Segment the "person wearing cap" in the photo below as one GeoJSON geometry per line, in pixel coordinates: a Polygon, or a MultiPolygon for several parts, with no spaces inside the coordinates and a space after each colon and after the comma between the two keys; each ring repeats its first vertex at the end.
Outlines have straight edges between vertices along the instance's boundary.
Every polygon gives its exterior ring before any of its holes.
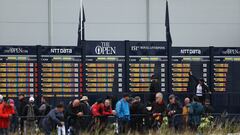
{"type": "Polygon", "coordinates": [[[128,126],[130,119],[130,109],[128,101],[129,100],[129,96],[128,94],[124,94],[122,99],[119,100],[116,105],[116,115],[118,119],[118,129],[119,127],[118,132],[121,133],[126,133],[128,128],[128,126]]]}
{"type": "Polygon", "coordinates": [[[90,115],[91,113],[91,107],[88,102],[89,100],[87,96],[83,96],[80,100],[80,106],[82,107],[84,115],[90,115]]]}
{"type": "Polygon", "coordinates": [[[18,123],[18,121],[17,123],[18,119],[17,114],[18,116],[17,111],[14,100],[13,99],[9,99],[8,102],[10,106],[14,109],[14,112],[11,118],[10,131],[11,133],[15,133],[17,129],[18,123]]]}
{"type": "Polygon", "coordinates": [[[151,126],[155,129],[154,130],[158,129],[161,125],[163,121],[163,117],[165,116],[166,110],[166,103],[165,105],[163,98],[163,94],[161,92],[157,92],[159,93],[156,93],[155,97],[155,101],[152,104],[152,108],[151,108],[153,120],[153,125],[151,126]]]}
{"type": "Polygon", "coordinates": [[[131,119],[130,123],[131,127],[131,130],[141,132],[143,128],[143,116],[145,113],[144,106],[141,102],[141,98],[139,96],[135,96],[137,97],[134,97],[132,104],[130,107],[131,119]]]}
{"type": "Polygon", "coordinates": [[[91,114],[91,106],[90,106],[88,101],[89,101],[88,97],[86,96],[82,96],[82,98],[80,100],[80,107],[82,108],[83,114],[84,115],[86,116],[84,117],[82,117],[80,123],[81,125],[85,125],[80,127],[83,129],[81,130],[85,131],[89,129],[89,126],[92,120],[92,117],[90,116],[91,114]]]}
{"type": "Polygon", "coordinates": [[[15,114],[14,107],[11,106],[9,100],[6,104],[6,101],[5,103],[3,97],[4,96],[0,95],[0,135],[8,135],[8,130],[10,126],[11,122],[10,120],[13,114],[15,114]]]}
{"type": "Polygon", "coordinates": [[[190,79],[189,80],[193,81],[189,83],[193,83],[194,84],[193,88],[194,87],[193,89],[195,90],[195,94],[199,99],[202,104],[206,103],[205,102],[206,97],[209,93],[210,96],[212,91],[208,88],[208,87],[205,82],[203,78],[197,79],[192,73],[191,71],[189,74],[190,79]]]}
{"type": "Polygon", "coordinates": [[[169,125],[170,127],[174,127],[175,129],[179,129],[180,127],[181,122],[181,118],[182,117],[178,116],[175,117],[176,114],[182,114],[182,106],[176,99],[175,95],[171,94],[169,97],[169,104],[167,106],[167,113],[169,125]]]}
{"type": "Polygon", "coordinates": [[[38,116],[39,112],[38,114],[38,109],[36,105],[35,106],[35,101],[34,97],[31,96],[29,99],[29,100],[28,104],[24,107],[24,115],[26,118],[24,122],[25,129],[24,129],[25,131],[23,132],[30,132],[30,134],[34,134],[35,132],[36,124],[36,120],[37,120],[36,116],[38,116]]]}

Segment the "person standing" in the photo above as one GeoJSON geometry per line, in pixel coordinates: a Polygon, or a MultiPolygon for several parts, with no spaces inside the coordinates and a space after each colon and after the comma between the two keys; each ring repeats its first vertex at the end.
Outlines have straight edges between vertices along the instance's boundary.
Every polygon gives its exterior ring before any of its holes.
{"type": "Polygon", "coordinates": [[[150,99],[149,100],[151,103],[154,102],[155,98],[155,93],[160,91],[160,84],[158,80],[158,77],[156,75],[152,75],[151,78],[150,89],[149,87],[150,93],[150,99]]]}
{"type": "Polygon", "coordinates": [[[52,109],[42,121],[41,123],[44,131],[45,133],[45,135],[51,135],[51,133],[55,128],[57,126],[61,127],[64,126],[64,123],[62,122],[64,118],[64,113],[63,115],[64,110],[64,106],[63,104],[59,104],[55,107],[57,108],[52,109]]]}
{"type": "Polygon", "coordinates": [[[189,110],[190,104],[190,100],[188,97],[184,99],[184,105],[182,111],[183,119],[184,127],[186,128],[188,126],[189,114],[190,108],[189,110]]]}
{"type": "Polygon", "coordinates": [[[29,99],[29,103],[24,107],[24,115],[22,115],[26,117],[26,120],[24,122],[25,130],[24,128],[25,132],[24,130],[25,133],[30,132],[31,135],[33,135],[35,132],[35,130],[37,126],[36,120],[37,120],[36,116],[38,116],[39,112],[38,114],[38,109],[36,105],[35,106],[35,101],[34,97],[30,97],[29,99]]]}
{"type": "Polygon", "coordinates": [[[178,130],[180,127],[182,120],[182,119],[180,116],[176,116],[176,114],[182,114],[182,106],[176,99],[175,95],[171,94],[169,97],[169,104],[167,106],[167,113],[169,125],[171,127],[173,127],[178,130]]]}
{"type": "Polygon", "coordinates": [[[116,105],[116,115],[118,119],[118,132],[121,133],[126,133],[128,129],[128,125],[130,120],[130,110],[128,100],[129,100],[129,96],[128,94],[124,94],[122,99],[119,100],[116,105]]]}
{"type": "Polygon", "coordinates": [[[131,118],[130,124],[131,126],[131,130],[141,132],[143,129],[143,116],[145,113],[144,106],[141,102],[141,98],[138,96],[137,95],[134,99],[134,100],[130,108],[131,118]]]}
{"type": "Polygon", "coordinates": [[[206,85],[204,80],[203,78],[197,79],[192,73],[191,71],[190,74],[190,80],[194,81],[191,83],[198,84],[194,86],[195,92],[195,94],[199,99],[202,104],[206,103],[205,102],[206,97],[208,94],[210,99],[211,95],[210,97],[212,91],[211,91],[207,85],[206,85]]]}
{"type": "Polygon", "coordinates": [[[8,130],[10,126],[11,122],[10,124],[11,121],[10,120],[13,114],[15,114],[14,107],[11,106],[9,102],[7,102],[7,103],[3,101],[3,97],[4,96],[0,95],[0,135],[8,135],[8,130]]]}
{"type": "Polygon", "coordinates": [[[190,105],[189,110],[190,108],[189,113],[189,124],[192,130],[196,131],[201,122],[201,117],[204,112],[204,108],[200,101],[199,100],[197,96],[193,96],[192,101],[192,103],[190,105]]]}
{"type": "Polygon", "coordinates": [[[166,112],[166,106],[163,100],[163,96],[162,93],[158,92],[157,94],[156,92],[155,98],[155,102],[153,102],[152,107],[152,111],[153,123],[152,127],[156,130],[156,129],[160,128],[161,125],[163,121],[163,118],[166,112]]]}
{"type": "Polygon", "coordinates": [[[91,128],[89,127],[92,120],[91,115],[91,106],[90,106],[88,101],[89,101],[88,97],[86,96],[82,96],[82,98],[80,100],[80,107],[81,107],[83,111],[83,115],[85,115],[85,116],[81,118],[80,123],[81,125],[85,125],[81,127],[83,131],[88,130],[91,128]]]}
{"type": "Polygon", "coordinates": [[[24,109],[27,104],[27,102],[25,98],[25,95],[23,94],[19,94],[18,101],[18,106],[17,110],[20,121],[20,134],[22,135],[24,130],[24,122],[25,118],[23,118],[24,116],[24,109]]]}

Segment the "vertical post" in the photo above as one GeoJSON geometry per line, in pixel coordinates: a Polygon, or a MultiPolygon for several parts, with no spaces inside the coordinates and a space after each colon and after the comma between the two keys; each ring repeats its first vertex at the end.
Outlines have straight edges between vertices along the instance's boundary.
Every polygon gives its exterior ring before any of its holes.
{"type": "Polygon", "coordinates": [[[149,41],[150,39],[150,0],[146,0],[146,40],[149,41]]]}
{"type": "MultiPolygon", "coordinates": [[[[214,58],[213,53],[213,48],[215,47],[211,46],[210,45],[209,50],[210,62],[209,63],[208,70],[209,74],[208,79],[209,89],[213,91],[214,87],[213,88],[214,80],[214,72],[213,74],[214,69],[212,68],[214,68],[213,64],[214,64],[213,60],[214,60],[213,56],[214,58]]],[[[213,92],[210,96],[210,100],[211,106],[213,104],[213,100],[214,94],[213,92]]]]}
{"type": "Polygon", "coordinates": [[[51,46],[52,44],[53,30],[53,15],[52,8],[53,0],[48,0],[48,45],[51,46]]]}

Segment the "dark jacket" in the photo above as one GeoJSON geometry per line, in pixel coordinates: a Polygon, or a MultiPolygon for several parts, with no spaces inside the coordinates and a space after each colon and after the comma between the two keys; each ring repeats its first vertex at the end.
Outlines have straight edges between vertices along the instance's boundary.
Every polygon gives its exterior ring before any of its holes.
{"type": "Polygon", "coordinates": [[[90,105],[83,102],[82,103],[81,101],[80,106],[82,109],[84,115],[91,115],[91,106],[90,105]]]}
{"type": "Polygon", "coordinates": [[[143,104],[139,102],[134,102],[130,107],[130,113],[133,114],[144,114],[145,113],[144,109],[145,109],[143,104]]]}
{"type": "Polygon", "coordinates": [[[31,105],[33,107],[34,115],[34,116],[38,116],[39,114],[37,106],[34,104],[27,104],[24,108],[23,116],[27,116],[28,114],[28,110],[30,107],[31,105]]]}
{"type": "Polygon", "coordinates": [[[166,106],[164,102],[163,102],[160,104],[159,104],[155,102],[153,102],[152,107],[152,111],[153,115],[155,113],[161,113],[161,116],[157,116],[153,117],[153,120],[161,122],[163,121],[163,118],[166,113],[166,106]]]}
{"type": "Polygon", "coordinates": [[[57,112],[57,111],[56,109],[52,109],[43,120],[42,122],[42,126],[45,131],[45,132],[49,132],[53,130],[56,126],[57,125],[61,126],[62,125],[61,123],[61,119],[62,121],[64,117],[63,113],[57,112]]]}
{"type": "Polygon", "coordinates": [[[190,105],[189,117],[189,121],[190,125],[195,126],[199,126],[201,122],[201,115],[203,114],[204,110],[204,108],[202,104],[198,102],[192,102],[190,105]]]}
{"type": "Polygon", "coordinates": [[[180,125],[182,119],[180,118],[182,117],[175,114],[180,114],[181,116],[182,112],[182,106],[179,102],[175,101],[177,102],[173,104],[168,104],[167,109],[168,119],[168,121],[170,126],[175,126],[175,127],[180,125]],[[169,112],[171,111],[174,111],[174,113],[170,115],[168,113],[169,112]]]}
{"type": "Polygon", "coordinates": [[[82,112],[82,110],[80,106],[76,107],[73,107],[72,103],[68,105],[65,113],[66,118],[76,119],[78,116],[76,115],[80,112],[82,112]]]}
{"type": "Polygon", "coordinates": [[[25,98],[21,100],[20,99],[19,104],[17,110],[19,116],[24,116],[24,109],[27,104],[26,100],[25,99],[25,98]]]}
{"type": "Polygon", "coordinates": [[[154,80],[152,82],[151,80],[150,88],[150,92],[154,93],[160,91],[160,83],[158,81],[154,80]]]}
{"type": "MultiPolygon", "coordinates": [[[[190,79],[189,84],[188,90],[191,91],[195,90],[194,91],[195,95],[196,93],[196,89],[199,83],[199,78],[198,80],[195,76],[191,75],[190,74],[189,78],[190,76],[189,81],[190,79]]],[[[202,85],[202,93],[204,97],[208,92],[212,92],[211,91],[205,83],[202,85]]]]}

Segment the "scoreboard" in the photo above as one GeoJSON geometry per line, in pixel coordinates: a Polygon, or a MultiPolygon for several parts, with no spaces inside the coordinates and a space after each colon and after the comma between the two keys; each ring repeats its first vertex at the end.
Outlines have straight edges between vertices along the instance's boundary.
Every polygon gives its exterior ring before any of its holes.
{"type": "Polygon", "coordinates": [[[213,87],[214,91],[218,92],[222,92],[226,91],[231,92],[240,92],[240,68],[240,48],[222,48],[214,47],[213,50],[213,85],[214,83],[213,87]]]}
{"type": "Polygon", "coordinates": [[[123,79],[125,79],[125,42],[115,41],[89,41],[84,43],[84,56],[85,56],[84,60],[85,80],[85,86],[86,92],[122,92],[125,88],[125,83],[123,79]]]}
{"type": "Polygon", "coordinates": [[[210,63],[209,48],[207,47],[194,47],[196,48],[188,47],[173,47],[172,50],[172,90],[175,92],[194,92],[197,82],[195,82],[195,80],[190,77],[190,73],[198,79],[203,78],[208,85],[209,81],[209,71],[210,71],[209,67],[210,63]]]}
{"type": "Polygon", "coordinates": [[[37,72],[38,72],[37,62],[36,47],[30,46],[0,46],[0,93],[5,96],[12,98],[17,97],[19,93],[22,93],[28,96],[34,96],[37,91],[38,93],[38,76],[37,72]]]}
{"type": "Polygon", "coordinates": [[[41,90],[43,95],[47,97],[78,97],[81,92],[83,92],[83,75],[82,60],[81,49],[77,47],[70,47],[50,46],[42,46],[40,51],[41,53],[41,90]]]}
{"type": "Polygon", "coordinates": [[[128,42],[128,47],[127,54],[129,58],[127,58],[128,62],[127,64],[128,66],[128,72],[127,72],[129,84],[129,91],[134,92],[150,92],[151,76],[154,75],[157,77],[159,91],[163,92],[167,90],[167,61],[168,63],[167,54],[167,49],[166,42],[149,42],[145,41],[141,42],[136,41],[130,42],[128,42]]]}

